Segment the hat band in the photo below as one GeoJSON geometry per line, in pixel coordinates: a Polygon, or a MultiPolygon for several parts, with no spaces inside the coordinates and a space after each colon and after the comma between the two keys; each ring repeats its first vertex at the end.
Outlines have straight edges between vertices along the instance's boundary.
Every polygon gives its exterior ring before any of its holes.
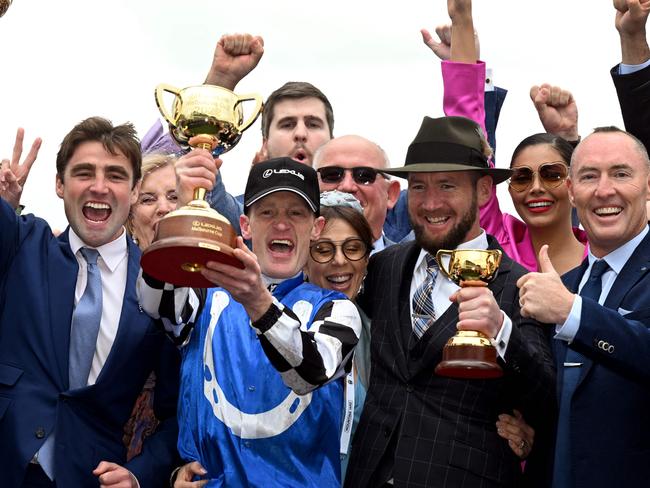
{"type": "Polygon", "coordinates": [[[445,142],[422,142],[420,143],[413,143],[409,146],[406,157],[406,165],[421,163],[445,163],[470,165],[482,169],[490,169],[487,160],[483,154],[475,149],[463,145],[445,142]]]}

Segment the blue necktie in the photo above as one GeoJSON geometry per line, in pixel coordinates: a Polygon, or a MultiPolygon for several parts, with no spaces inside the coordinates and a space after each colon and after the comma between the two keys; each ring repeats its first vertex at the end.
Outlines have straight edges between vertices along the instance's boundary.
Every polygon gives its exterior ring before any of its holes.
{"type": "Polygon", "coordinates": [[[101,274],[97,264],[98,250],[82,247],[81,252],[87,263],[87,283],[84,292],[73,313],[70,337],[69,364],[69,385],[70,389],[86,387],[96,347],[97,338],[100,326],[102,311],[102,293],[101,274]]]}
{"type": "MultiPolygon", "coordinates": [[[[101,275],[97,263],[99,253],[96,249],[81,248],[81,252],[87,263],[87,283],[84,292],[73,313],[70,337],[69,364],[69,389],[76,389],[86,386],[96,347],[96,342],[100,326],[102,309],[102,296],[101,275]]],[[[50,479],[54,481],[54,464],[55,434],[53,430],[37,453],[38,462],[43,470],[50,479]]]]}
{"type": "Polygon", "coordinates": [[[412,319],[413,325],[413,332],[419,340],[432,323],[436,320],[434,306],[433,308],[432,294],[433,286],[437,277],[438,269],[437,264],[434,257],[427,253],[425,256],[427,267],[427,278],[419,286],[413,295],[412,304],[413,315],[412,319]]]}
{"type": "MultiPolygon", "coordinates": [[[[581,367],[569,366],[564,368],[558,421],[553,482],[553,488],[568,488],[572,487],[571,474],[571,463],[570,428],[571,400],[580,376],[581,367]]],[[[593,265],[588,279],[580,292],[580,296],[598,301],[602,291],[602,275],[610,268],[604,260],[596,260],[593,265]]],[[[584,363],[585,357],[580,353],[567,346],[565,364],[580,365],[584,363]]]]}

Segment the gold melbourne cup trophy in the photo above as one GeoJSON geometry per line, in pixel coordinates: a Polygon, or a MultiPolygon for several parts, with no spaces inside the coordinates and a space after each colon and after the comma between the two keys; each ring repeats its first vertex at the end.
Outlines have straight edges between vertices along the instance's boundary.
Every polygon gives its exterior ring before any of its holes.
{"type": "MultiPolygon", "coordinates": [[[[199,273],[207,261],[216,261],[243,268],[242,263],[232,256],[236,241],[236,235],[233,228],[226,218],[211,208],[205,200],[206,188],[196,188],[191,203],[165,215],[158,224],[154,243],[143,252],[141,263],[143,270],[156,279],[181,286],[209,287],[214,286],[199,273]]],[[[233,148],[239,141],[243,132],[257,119],[262,107],[262,97],[256,94],[238,95],[227,89],[211,85],[192,86],[181,90],[161,83],[156,89],[156,102],[161,113],[168,123],[170,133],[183,149],[200,148],[210,150],[215,157],[233,148]],[[242,104],[246,101],[256,101],[253,111],[245,122],[242,104]],[[165,92],[175,95],[171,113],[167,110],[163,98],[165,92]]]]}
{"type": "MultiPolygon", "coordinates": [[[[443,349],[443,359],[435,369],[435,373],[442,376],[466,379],[482,379],[497,378],[503,375],[502,369],[496,362],[497,353],[489,338],[477,331],[459,331],[450,338],[443,349]]],[[[462,287],[469,286],[485,286],[495,278],[502,255],[501,250],[483,250],[461,249],[459,250],[439,250],[436,255],[436,260],[441,271],[444,275],[462,287]],[[443,259],[446,255],[449,259],[447,269],[443,259]]]]}

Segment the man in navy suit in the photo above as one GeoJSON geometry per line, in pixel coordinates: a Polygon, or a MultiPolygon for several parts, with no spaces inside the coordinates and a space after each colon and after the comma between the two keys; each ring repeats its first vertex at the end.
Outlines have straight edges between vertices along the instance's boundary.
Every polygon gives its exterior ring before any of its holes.
{"type": "Polygon", "coordinates": [[[582,265],[560,278],[549,261],[546,246],[540,252],[540,272],[527,275],[519,280],[522,314],[544,323],[556,324],[554,346],[558,375],[559,416],[553,467],[553,488],[631,486],[646,486],[650,475],[648,456],[650,449],[650,360],[650,239],[645,205],[650,185],[650,163],[644,145],[631,135],[613,127],[599,128],[579,144],[573,155],[568,183],[569,194],[588,236],[589,253],[582,265]]]}
{"type": "Polygon", "coordinates": [[[124,224],[139,190],[141,150],[132,124],[113,126],[109,121],[96,117],[83,120],[64,139],[57,157],[56,193],[63,200],[70,227],[59,237],[55,237],[46,222],[31,215],[19,217],[5,197],[16,197],[13,178],[5,178],[12,169],[4,168],[0,202],[0,469],[3,487],[160,487],[166,482],[176,459],[177,426],[175,417],[178,383],[178,353],[136,303],[135,284],[139,269],[139,250],[125,233],[124,224]],[[150,372],[156,373],[155,410],[160,423],[157,432],[146,441],[141,454],[126,463],[126,449],[122,442],[123,428],[150,372]],[[87,335],[91,323],[97,324],[90,340],[77,338],[87,335]],[[83,308],[87,314],[82,321],[80,314],[83,308]],[[88,359],[79,363],[76,357],[88,359]]]}

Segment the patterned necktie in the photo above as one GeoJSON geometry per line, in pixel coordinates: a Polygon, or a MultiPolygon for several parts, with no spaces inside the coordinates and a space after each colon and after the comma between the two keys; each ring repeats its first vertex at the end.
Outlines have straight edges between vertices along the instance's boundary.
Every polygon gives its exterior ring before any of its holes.
{"type": "Polygon", "coordinates": [[[429,327],[436,319],[432,298],[432,291],[438,272],[438,267],[434,257],[427,253],[425,256],[427,267],[427,277],[418,287],[413,295],[412,304],[413,315],[412,318],[413,332],[419,340],[429,327]]]}
{"type": "Polygon", "coordinates": [[[96,249],[82,248],[81,252],[87,263],[87,283],[84,292],[73,313],[70,339],[69,362],[69,389],[76,389],[86,386],[96,347],[102,312],[102,293],[101,274],[97,262],[99,253],[96,249]]]}
{"type": "MultiPolygon", "coordinates": [[[[560,395],[560,409],[558,421],[555,458],[555,466],[553,480],[553,487],[567,487],[572,486],[571,477],[571,460],[570,431],[571,399],[579,381],[581,370],[580,366],[584,363],[585,357],[580,353],[571,348],[567,347],[563,373],[562,389],[560,395]]],[[[604,260],[596,260],[593,265],[589,277],[580,292],[581,297],[598,301],[602,291],[602,275],[610,268],[604,260]]]]}

